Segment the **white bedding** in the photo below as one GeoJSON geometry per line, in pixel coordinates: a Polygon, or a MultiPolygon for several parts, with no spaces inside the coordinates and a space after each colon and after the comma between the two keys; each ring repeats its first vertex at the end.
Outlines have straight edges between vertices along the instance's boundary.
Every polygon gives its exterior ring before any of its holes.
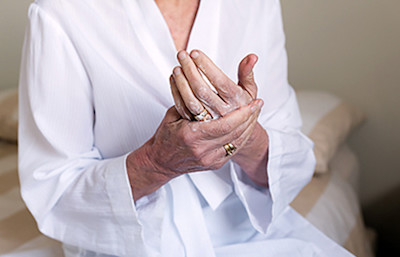
{"type": "Polygon", "coordinates": [[[346,248],[357,256],[374,256],[371,245],[367,236],[363,221],[358,198],[359,179],[360,173],[358,159],[352,150],[346,144],[341,146],[333,158],[329,166],[329,173],[315,176],[311,182],[304,188],[296,199],[292,202],[292,206],[301,214],[315,226],[329,237],[346,248]]]}

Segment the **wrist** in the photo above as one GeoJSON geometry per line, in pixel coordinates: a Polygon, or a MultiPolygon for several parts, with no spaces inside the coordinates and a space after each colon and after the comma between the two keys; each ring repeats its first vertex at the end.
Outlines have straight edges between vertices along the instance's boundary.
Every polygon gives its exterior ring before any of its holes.
{"type": "Polygon", "coordinates": [[[268,186],[268,180],[267,171],[269,140],[268,135],[264,128],[257,122],[252,134],[244,147],[233,157],[233,161],[237,163],[247,175],[251,179],[257,184],[261,186],[268,186]]]}
{"type": "Polygon", "coordinates": [[[157,166],[154,160],[154,155],[151,147],[151,143],[147,141],[143,146],[136,150],[132,152],[127,156],[126,163],[127,171],[132,192],[135,201],[146,195],[150,194],[154,192],[173,178],[176,177],[176,174],[167,173],[157,166]]]}

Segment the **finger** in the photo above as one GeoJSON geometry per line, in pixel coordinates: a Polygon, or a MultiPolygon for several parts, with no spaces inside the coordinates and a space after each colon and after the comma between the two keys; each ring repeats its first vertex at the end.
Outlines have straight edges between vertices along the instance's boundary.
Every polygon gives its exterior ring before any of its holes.
{"type": "Polygon", "coordinates": [[[251,102],[251,104],[243,106],[221,118],[205,123],[197,124],[193,124],[193,129],[199,130],[211,138],[218,138],[228,134],[235,130],[238,127],[244,123],[250,118],[253,113],[259,112],[264,102],[260,99],[256,99],[251,102]]]}
{"type": "Polygon", "coordinates": [[[229,133],[223,136],[222,136],[216,140],[215,139],[213,140],[218,141],[219,144],[224,144],[227,142],[236,142],[235,146],[239,147],[243,145],[244,140],[247,140],[247,134],[254,129],[254,127],[257,122],[260,111],[261,110],[258,110],[252,114],[246,121],[239,125],[239,126],[229,133]]]}
{"type": "Polygon", "coordinates": [[[212,111],[213,111],[220,115],[224,115],[227,111],[227,106],[225,102],[215,93],[205,81],[199,71],[197,67],[186,51],[180,51],[178,54],[178,60],[181,65],[184,74],[195,96],[206,106],[210,107],[212,111]]]}
{"type": "Polygon", "coordinates": [[[228,102],[237,95],[241,93],[241,89],[223,72],[219,68],[206,54],[199,50],[193,50],[190,55],[196,65],[208,79],[218,92],[219,95],[228,102]]]}
{"type": "MultiPolygon", "coordinates": [[[[234,154],[230,155],[227,155],[227,153],[232,153],[223,146],[231,142],[236,148],[234,151],[241,149],[250,136],[254,128],[257,123],[257,118],[261,109],[257,108],[258,110],[251,115],[250,118],[240,125],[233,131],[226,135],[219,137],[212,137],[205,138],[204,135],[208,136],[206,132],[201,138],[194,136],[190,141],[192,146],[194,143],[196,151],[194,151],[196,157],[191,160],[187,160],[193,162],[192,166],[203,167],[203,168],[199,170],[210,169],[218,169],[224,165],[234,154]],[[192,140],[196,138],[196,140],[192,140]]],[[[197,122],[191,122],[190,125],[197,122]]],[[[192,130],[193,133],[197,130],[192,130]]],[[[190,171],[196,171],[196,169],[190,171]]]]}
{"type": "Polygon", "coordinates": [[[237,137],[233,137],[231,142],[233,142],[233,145],[237,147],[239,152],[242,149],[251,136],[256,125],[258,121],[257,120],[259,112],[258,111],[257,115],[253,115],[255,118],[251,120],[243,130],[241,134],[237,137]]]}
{"type": "Polygon", "coordinates": [[[181,119],[181,116],[176,109],[175,106],[171,106],[167,111],[163,120],[163,122],[170,123],[175,122],[181,119]]]}
{"type": "Polygon", "coordinates": [[[254,77],[253,69],[258,60],[258,57],[254,54],[250,54],[244,58],[239,65],[238,72],[239,86],[240,86],[249,93],[253,100],[254,99],[255,99],[257,95],[257,86],[255,82],[254,77]]]}
{"type": "Polygon", "coordinates": [[[257,122],[258,112],[252,114],[251,118],[247,120],[247,121],[236,129],[238,131],[231,132],[230,134],[217,139],[207,140],[199,145],[202,149],[202,153],[199,157],[194,159],[194,166],[204,167],[200,170],[208,169],[215,170],[220,168],[236,154],[240,150],[250,137],[253,130],[257,122]],[[233,148],[229,148],[229,143],[233,148]],[[226,150],[225,146],[226,144],[228,148],[226,150]],[[211,147],[210,142],[212,145],[211,147]]]}
{"type": "Polygon", "coordinates": [[[182,71],[181,67],[175,67],[173,71],[173,77],[177,89],[185,106],[186,106],[190,113],[194,115],[198,115],[199,114],[203,111],[205,107],[203,105],[199,100],[194,94],[187,80],[182,71]]]}
{"type": "Polygon", "coordinates": [[[188,120],[192,120],[192,115],[190,111],[187,108],[183,100],[177,87],[174,79],[172,75],[170,77],[170,82],[171,90],[174,100],[176,109],[181,116],[182,117],[188,120]]]}
{"type": "Polygon", "coordinates": [[[225,136],[219,139],[217,144],[215,145],[216,149],[214,151],[214,156],[217,156],[217,161],[216,159],[215,163],[218,167],[220,163],[224,163],[235,155],[241,150],[248,140],[253,132],[254,128],[257,123],[257,119],[258,115],[257,112],[252,115],[252,118],[246,121],[243,125],[239,126],[236,130],[225,136]],[[228,149],[224,147],[229,144],[228,149]],[[231,147],[229,146],[233,146],[233,150],[231,147]]]}

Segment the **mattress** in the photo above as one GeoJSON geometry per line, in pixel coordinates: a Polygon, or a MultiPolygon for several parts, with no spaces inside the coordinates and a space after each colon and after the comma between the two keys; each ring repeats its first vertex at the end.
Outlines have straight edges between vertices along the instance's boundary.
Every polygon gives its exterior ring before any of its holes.
{"type": "MultiPolygon", "coordinates": [[[[315,176],[312,180],[301,192],[291,205],[314,225],[328,236],[358,256],[373,256],[361,215],[357,194],[359,173],[358,162],[353,152],[345,145],[338,151],[330,165],[330,171],[325,174],[315,176]]],[[[32,217],[24,205],[19,192],[17,169],[17,145],[0,142],[0,257],[59,257],[63,256],[60,243],[40,234],[32,217]]]]}

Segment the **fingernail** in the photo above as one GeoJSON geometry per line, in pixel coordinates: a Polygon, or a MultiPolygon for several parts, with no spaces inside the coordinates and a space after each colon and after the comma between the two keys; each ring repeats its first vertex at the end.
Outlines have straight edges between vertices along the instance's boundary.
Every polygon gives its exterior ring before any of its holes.
{"type": "Polygon", "coordinates": [[[264,104],[262,100],[259,99],[255,100],[252,104],[251,109],[252,113],[253,113],[259,109],[261,109],[263,105],[264,104]]]}
{"type": "Polygon", "coordinates": [[[198,51],[192,51],[191,53],[191,57],[195,59],[195,57],[196,59],[199,55],[198,51]]]}
{"type": "Polygon", "coordinates": [[[180,51],[178,54],[178,59],[182,61],[183,60],[186,58],[186,52],[184,51],[180,51]]]}
{"type": "Polygon", "coordinates": [[[258,105],[255,101],[255,103],[253,102],[251,106],[251,112],[253,113],[258,109],[258,105]]]}
{"type": "Polygon", "coordinates": [[[178,75],[181,74],[181,68],[179,67],[175,67],[173,71],[174,75],[178,75]]]}
{"type": "Polygon", "coordinates": [[[261,110],[262,106],[263,108],[264,102],[262,100],[257,100],[257,104],[261,110]]]}

